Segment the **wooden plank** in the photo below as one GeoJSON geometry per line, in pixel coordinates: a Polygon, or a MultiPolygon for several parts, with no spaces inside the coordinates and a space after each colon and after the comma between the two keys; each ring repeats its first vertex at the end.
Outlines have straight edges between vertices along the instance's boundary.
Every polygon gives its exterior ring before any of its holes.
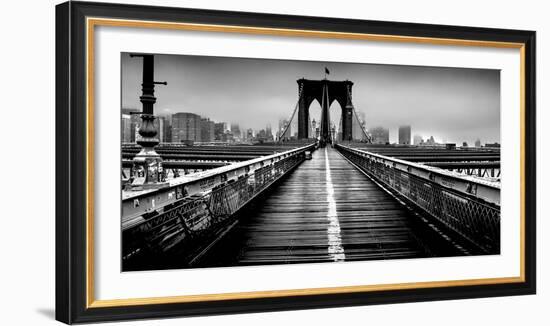
{"type": "Polygon", "coordinates": [[[246,265],[321,262],[340,260],[352,261],[359,260],[423,257],[427,255],[417,241],[410,221],[412,213],[408,211],[391,196],[380,188],[343,158],[335,149],[328,148],[315,151],[311,160],[305,161],[280,184],[262,201],[257,203],[243,216],[227,241],[225,248],[220,248],[209,254],[207,265],[246,265]]]}

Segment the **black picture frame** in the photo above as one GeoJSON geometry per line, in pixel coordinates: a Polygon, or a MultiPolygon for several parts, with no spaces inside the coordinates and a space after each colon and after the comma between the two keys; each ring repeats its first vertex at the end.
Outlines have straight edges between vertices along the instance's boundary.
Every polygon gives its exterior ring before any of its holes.
{"type": "Polygon", "coordinates": [[[270,311],[440,300],[532,294],[536,292],[536,228],[535,224],[536,204],[536,186],[535,45],[536,33],[531,31],[373,21],[205,10],[71,1],[56,6],[56,319],[68,324],[77,323],[135,319],[270,311]],[[522,282],[392,290],[352,293],[339,293],[215,301],[152,304],[100,307],[90,307],[87,289],[87,231],[86,216],[88,207],[87,186],[87,168],[86,126],[87,122],[86,103],[86,17],[107,17],[121,19],[224,25],[231,25],[270,28],[402,36],[413,37],[520,43],[524,44],[524,101],[525,169],[524,278],[522,282]]]}

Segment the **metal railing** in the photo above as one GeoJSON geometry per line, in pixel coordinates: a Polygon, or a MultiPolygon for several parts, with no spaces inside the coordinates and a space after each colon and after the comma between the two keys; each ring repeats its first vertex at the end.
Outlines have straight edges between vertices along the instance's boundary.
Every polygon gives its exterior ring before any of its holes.
{"type": "Polygon", "coordinates": [[[500,183],[485,181],[469,176],[459,175],[452,172],[420,164],[392,158],[338,144],[336,148],[350,161],[361,169],[378,182],[399,194],[428,214],[459,234],[476,246],[482,253],[495,254],[500,253],[500,183]]]}
{"type": "Polygon", "coordinates": [[[312,144],[284,152],[198,173],[194,176],[183,177],[172,182],[169,186],[160,189],[124,194],[122,203],[123,211],[122,223],[123,227],[123,261],[141,252],[157,253],[169,250],[182,241],[204,238],[205,235],[214,233],[230,219],[236,212],[273,183],[303,161],[305,151],[314,149],[316,144],[312,144]]]}

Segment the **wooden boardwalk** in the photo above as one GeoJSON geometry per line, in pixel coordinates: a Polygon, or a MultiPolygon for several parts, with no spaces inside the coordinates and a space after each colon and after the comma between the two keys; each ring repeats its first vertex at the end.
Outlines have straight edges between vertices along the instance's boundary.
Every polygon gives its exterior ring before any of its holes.
{"type": "Polygon", "coordinates": [[[342,261],[423,257],[428,255],[418,241],[421,236],[417,236],[412,225],[412,214],[340,155],[336,150],[329,147],[315,151],[312,159],[304,162],[283,181],[245,212],[237,225],[215,250],[207,255],[207,259],[203,263],[210,266],[219,266],[342,261]]]}

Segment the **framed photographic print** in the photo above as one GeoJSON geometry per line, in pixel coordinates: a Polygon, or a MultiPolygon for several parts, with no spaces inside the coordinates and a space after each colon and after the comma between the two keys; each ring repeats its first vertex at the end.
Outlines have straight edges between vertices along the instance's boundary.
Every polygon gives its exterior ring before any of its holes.
{"type": "Polygon", "coordinates": [[[513,295],[535,294],[535,32],[528,31],[248,13],[69,1],[56,7],[56,319],[68,323],[297,309],[513,295]]]}

